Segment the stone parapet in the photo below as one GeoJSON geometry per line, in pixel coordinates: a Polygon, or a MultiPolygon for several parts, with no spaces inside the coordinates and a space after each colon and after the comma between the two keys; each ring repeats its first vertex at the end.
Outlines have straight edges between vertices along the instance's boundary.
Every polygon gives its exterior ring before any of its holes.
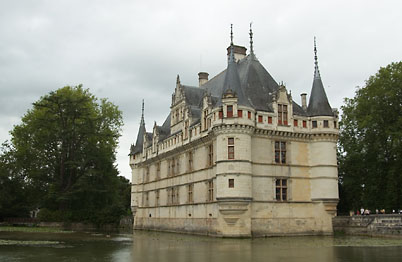
{"type": "Polygon", "coordinates": [[[352,235],[384,236],[398,237],[402,237],[402,215],[396,214],[383,214],[379,215],[359,216],[339,216],[333,218],[333,227],[334,231],[352,235]]]}

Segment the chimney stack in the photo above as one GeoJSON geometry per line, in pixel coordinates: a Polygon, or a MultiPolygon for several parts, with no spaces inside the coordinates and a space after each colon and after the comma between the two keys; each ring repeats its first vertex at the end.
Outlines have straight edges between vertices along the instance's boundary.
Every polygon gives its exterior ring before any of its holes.
{"type": "MultiPolygon", "coordinates": [[[[234,50],[234,54],[235,62],[237,62],[247,56],[246,55],[247,48],[242,46],[233,45],[234,50]]],[[[230,45],[227,49],[227,54],[229,60],[230,53],[231,47],[230,45]]]]}
{"type": "Polygon", "coordinates": [[[208,78],[209,74],[205,72],[200,72],[198,73],[199,79],[199,87],[200,87],[205,84],[208,80],[208,78]]]}
{"type": "Polygon", "coordinates": [[[306,93],[302,93],[301,96],[301,101],[303,110],[307,110],[307,104],[306,99],[307,101],[307,95],[306,93]]]}

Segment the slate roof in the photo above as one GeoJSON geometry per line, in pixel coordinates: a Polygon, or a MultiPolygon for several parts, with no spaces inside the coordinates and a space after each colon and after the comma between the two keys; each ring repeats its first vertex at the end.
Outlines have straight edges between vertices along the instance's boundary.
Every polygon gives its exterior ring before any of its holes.
{"type": "Polygon", "coordinates": [[[170,120],[171,114],[169,113],[168,117],[167,117],[162,125],[163,126],[158,126],[156,127],[159,134],[159,141],[163,141],[164,139],[170,135],[170,126],[171,118],[170,120]]]}
{"type": "MultiPolygon", "coordinates": [[[[272,102],[272,94],[277,90],[279,86],[269,73],[253,55],[249,55],[236,63],[241,88],[250,105],[257,110],[273,112],[272,106],[270,105],[272,102]]],[[[224,91],[224,84],[226,77],[227,69],[226,69],[203,85],[202,88],[206,89],[213,97],[220,98],[224,91]]]]}
{"type": "Polygon", "coordinates": [[[199,107],[200,103],[200,100],[201,102],[204,95],[205,91],[205,90],[201,88],[197,87],[189,86],[185,85],[181,85],[182,90],[183,90],[186,102],[187,105],[199,107]]]}

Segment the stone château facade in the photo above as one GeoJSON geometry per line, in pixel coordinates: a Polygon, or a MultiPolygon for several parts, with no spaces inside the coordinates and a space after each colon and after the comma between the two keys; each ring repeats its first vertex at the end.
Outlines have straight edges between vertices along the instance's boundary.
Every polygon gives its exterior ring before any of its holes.
{"type": "Polygon", "coordinates": [[[228,64],[226,69],[208,81],[208,73],[199,73],[199,87],[183,85],[178,77],[173,95],[169,114],[162,126],[154,125],[152,132],[146,132],[143,113],[136,142],[130,149],[130,165],[132,169],[132,196],[131,204],[134,217],[134,228],[165,231],[184,232],[229,237],[246,237],[255,236],[332,234],[332,218],[335,214],[338,200],[338,181],[336,153],[336,146],[338,135],[338,112],[330,107],[319,72],[315,46],[315,69],[313,83],[308,105],[306,94],[301,94],[301,107],[295,102],[285,86],[276,82],[255,56],[252,43],[252,31],[250,30],[250,53],[246,55],[246,48],[234,45],[232,40],[228,50],[228,64]]]}

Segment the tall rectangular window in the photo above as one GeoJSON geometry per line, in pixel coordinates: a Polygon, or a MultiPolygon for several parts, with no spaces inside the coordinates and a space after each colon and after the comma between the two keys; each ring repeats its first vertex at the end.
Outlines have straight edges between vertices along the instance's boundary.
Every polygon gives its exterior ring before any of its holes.
{"type": "Polygon", "coordinates": [[[229,118],[233,117],[233,106],[232,105],[228,105],[227,108],[227,117],[229,118]]]}
{"type": "Polygon", "coordinates": [[[149,192],[145,192],[144,195],[144,206],[148,206],[149,204],[149,192]]]}
{"type": "Polygon", "coordinates": [[[337,128],[337,122],[336,121],[332,122],[334,123],[334,128],[337,128]]]}
{"type": "Polygon", "coordinates": [[[294,119],[294,126],[297,127],[298,125],[298,120],[296,119],[294,119]]]}
{"type": "Polygon", "coordinates": [[[214,189],[213,180],[209,180],[211,181],[208,181],[208,201],[211,202],[214,200],[214,189]]]}
{"type": "Polygon", "coordinates": [[[279,201],[286,201],[287,199],[287,179],[276,179],[275,185],[276,191],[275,190],[276,196],[276,200],[279,201]]]}
{"type": "Polygon", "coordinates": [[[251,119],[251,113],[252,112],[248,111],[248,119],[251,119]]]}
{"type": "Polygon", "coordinates": [[[168,188],[167,191],[167,204],[170,205],[172,204],[172,188],[168,188]]]}
{"type": "Polygon", "coordinates": [[[176,170],[176,160],[173,158],[172,157],[171,164],[171,175],[173,176],[175,174],[176,170]]]}
{"type": "Polygon", "coordinates": [[[171,204],[175,204],[176,202],[176,189],[174,186],[171,190],[171,195],[172,199],[171,200],[171,204]]]}
{"type": "Polygon", "coordinates": [[[268,124],[272,124],[272,117],[270,115],[268,118],[268,124]]]}
{"type": "Polygon", "coordinates": [[[148,167],[146,167],[146,169],[145,182],[149,182],[150,172],[150,168],[148,167]]]}
{"type": "Polygon", "coordinates": [[[258,122],[261,123],[263,122],[263,118],[260,114],[258,117],[258,122]]]}
{"type": "Polygon", "coordinates": [[[235,155],[234,146],[234,138],[232,137],[233,138],[228,138],[228,159],[234,159],[234,153],[235,155]]]}
{"type": "Polygon", "coordinates": [[[282,141],[275,141],[275,163],[279,163],[284,164],[286,163],[286,142],[282,141]]]}
{"type": "Polygon", "coordinates": [[[208,110],[204,110],[203,115],[204,130],[208,129],[207,128],[207,122],[208,110]]]}
{"type": "Polygon", "coordinates": [[[157,190],[155,192],[155,206],[159,206],[160,202],[160,192],[161,191],[157,190]]]}
{"type": "Polygon", "coordinates": [[[185,121],[185,128],[184,135],[184,139],[187,139],[188,138],[189,128],[189,121],[187,121],[189,120],[185,121]]]}
{"type": "Polygon", "coordinates": [[[282,104],[278,104],[278,124],[281,125],[288,125],[288,114],[287,105],[282,104]]]}
{"type": "Polygon", "coordinates": [[[305,120],[303,120],[303,128],[307,128],[307,121],[305,120]]]}
{"type": "Polygon", "coordinates": [[[223,111],[219,111],[219,119],[222,119],[223,117],[223,111]]]}
{"type": "Polygon", "coordinates": [[[324,128],[328,128],[329,126],[329,121],[328,120],[324,120],[323,123],[324,128]]]}
{"type": "Polygon", "coordinates": [[[175,204],[180,204],[179,191],[179,187],[175,187],[175,204]]]}
{"type": "Polygon", "coordinates": [[[186,202],[190,203],[193,203],[193,190],[194,186],[192,183],[188,185],[188,201],[186,202]]]}
{"type": "Polygon", "coordinates": [[[317,121],[312,121],[312,128],[317,128],[317,121]]]}
{"type": "Polygon", "coordinates": [[[193,169],[193,153],[194,152],[190,151],[188,153],[188,170],[190,173],[193,169]]]}
{"type": "Polygon", "coordinates": [[[160,178],[160,167],[161,163],[159,161],[156,165],[156,180],[159,180],[160,178]]]}
{"type": "Polygon", "coordinates": [[[180,158],[179,155],[176,159],[176,169],[175,173],[176,175],[180,174],[180,158]]]}
{"type": "Polygon", "coordinates": [[[210,144],[208,147],[208,166],[212,166],[213,164],[213,144],[210,144]]]}
{"type": "Polygon", "coordinates": [[[243,111],[242,110],[238,110],[238,117],[240,118],[244,117],[242,115],[243,111]]]}

